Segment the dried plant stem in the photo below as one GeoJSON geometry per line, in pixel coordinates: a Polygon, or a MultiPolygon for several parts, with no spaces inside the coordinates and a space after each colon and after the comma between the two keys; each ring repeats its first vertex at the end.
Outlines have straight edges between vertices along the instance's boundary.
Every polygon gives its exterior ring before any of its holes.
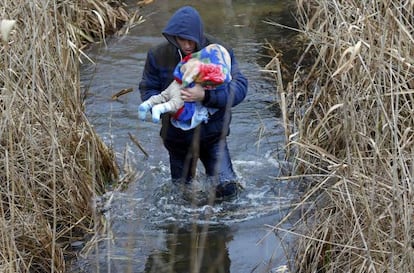
{"type": "Polygon", "coordinates": [[[305,195],[308,200],[315,200],[309,212],[298,227],[296,234],[301,234],[295,267],[297,272],[414,272],[413,237],[413,222],[414,196],[413,187],[414,121],[413,117],[414,81],[414,13],[412,1],[338,1],[317,0],[307,1],[297,0],[298,20],[314,55],[314,64],[302,70],[306,76],[291,84],[287,108],[292,112],[295,139],[289,139],[289,145],[295,148],[295,175],[307,176],[312,189],[305,195]],[[331,181],[315,179],[315,174],[325,175],[331,181]]]}
{"type": "Polygon", "coordinates": [[[70,243],[79,240],[93,230],[95,224],[94,209],[91,205],[93,196],[104,191],[106,185],[117,180],[118,173],[113,154],[96,134],[83,113],[79,79],[79,53],[86,43],[85,37],[100,40],[103,21],[106,31],[113,31],[128,17],[119,4],[117,8],[114,0],[110,5],[105,1],[22,1],[3,1],[0,18],[8,18],[15,23],[13,28],[7,29],[7,38],[2,28],[3,43],[0,47],[0,228],[1,235],[0,246],[0,272],[64,272],[66,268],[66,259],[71,256],[70,243]]]}

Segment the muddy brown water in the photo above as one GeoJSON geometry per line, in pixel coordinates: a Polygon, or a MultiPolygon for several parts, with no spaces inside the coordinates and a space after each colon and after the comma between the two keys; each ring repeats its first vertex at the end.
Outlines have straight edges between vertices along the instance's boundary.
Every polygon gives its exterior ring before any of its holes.
{"type": "MultiPolygon", "coordinates": [[[[288,25],[294,25],[293,12],[294,0],[254,1],[216,1],[212,0],[192,1],[178,1],[155,0],[153,4],[141,8],[139,13],[144,16],[145,22],[131,29],[127,36],[109,37],[105,43],[95,45],[86,52],[94,63],[84,60],[81,70],[82,85],[87,95],[86,104],[86,114],[96,130],[106,143],[115,150],[120,167],[136,169],[139,176],[128,184],[127,189],[110,191],[104,196],[96,198],[104,204],[108,229],[94,248],[80,256],[69,271],[74,272],[229,272],[233,273],[256,272],[276,272],[289,263],[294,238],[282,233],[276,234],[269,229],[284,217],[300,194],[293,182],[275,179],[281,175],[281,167],[289,164],[283,160],[284,133],[281,118],[273,104],[276,99],[275,83],[265,74],[260,71],[269,59],[263,46],[266,39],[289,43],[294,33],[285,29],[265,24],[264,20],[271,20],[288,25]],[[147,50],[164,39],[160,33],[166,22],[177,8],[190,3],[198,9],[204,21],[206,31],[214,34],[227,42],[233,47],[241,69],[249,79],[249,93],[244,102],[234,108],[229,147],[235,169],[245,188],[238,199],[220,204],[195,206],[181,199],[170,185],[168,157],[159,137],[159,124],[138,121],[137,110],[140,100],[137,88],[142,72],[147,50]],[[115,102],[110,97],[121,89],[133,87],[134,92],[122,96],[115,102]],[[133,135],[142,145],[148,154],[148,159],[131,140],[129,134],[133,135]]],[[[129,9],[133,10],[138,1],[127,1],[129,9]]]]}

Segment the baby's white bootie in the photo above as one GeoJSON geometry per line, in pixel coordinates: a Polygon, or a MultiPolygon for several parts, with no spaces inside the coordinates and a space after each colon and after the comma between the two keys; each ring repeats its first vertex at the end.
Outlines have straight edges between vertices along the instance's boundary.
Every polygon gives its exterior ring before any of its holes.
{"type": "Polygon", "coordinates": [[[140,121],[141,120],[145,120],[146,116],[146,113],[151,109],[151,105],[147,102],[144,102],[140,104],[138,108],[138,113],[140,121]]]}

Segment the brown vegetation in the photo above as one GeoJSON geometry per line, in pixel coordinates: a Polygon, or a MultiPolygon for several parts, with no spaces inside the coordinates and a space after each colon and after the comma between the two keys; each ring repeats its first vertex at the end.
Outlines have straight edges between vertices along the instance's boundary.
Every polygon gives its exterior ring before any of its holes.
{"type": "Polygon", "coordinates": [[[115,1],[36,1],[31,0],[9,1],[2,0],[0,18],[16,20],[16,24],[9,34],[7,39],[1,36],[0,53],[0,216],[0,272],[65,272],[65,257],[70,253],[70,243],[81,239],[97,225],[91,204],[96,193],[102,192],[107,184],[116,181],[118,173],[113,154],[98,137],[84,115],[79,80],[79,62],[83,45],[112,32],[128,19],[123,7],[115,1]]]}
{"type": "Polygon", "coordinates": [[[414,2],[405,0],[357,1],[297,0],[299,22],[309,45],[307,53],[314,52],[314,65],[307,70],[299,68],[292,83],[279,89],[284,107],[286,126],[290,132],[287,139],[289,150],[295,150],[295,174],[305,176],[312,185],[303,200],[314,203],[296,232],[300,238],[294,266],[297,272],[414,272],[414,198],[413,194],[414,114],[414,2]]]}

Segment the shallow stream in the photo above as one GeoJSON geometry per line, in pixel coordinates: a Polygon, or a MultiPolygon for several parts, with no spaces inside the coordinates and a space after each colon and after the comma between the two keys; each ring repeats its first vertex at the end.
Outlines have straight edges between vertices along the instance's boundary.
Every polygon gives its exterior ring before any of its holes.
{"type": "MultiPolygon", "coordinates": [[[[299,193],[293,182],[277,179],[281,174],[281,168],[286,165],[283,152],[284,134],[282,122],[274,103],[276,99],[275,83],[267,75],[260,71],[269,59],[264,46],[266,39],[284,41],[288,43],[293,34],[285,29],[265,24],[263,20],[271,20],[287,25],[292,24],[292,17],[294,0],[254,1],[216,1],[212,0],[182,1],[157,0],[139,10],[146,21],[131,29],[127,36],[109,38],[106,42],[92,47],[87,53],[94,63],[84,62],[81,72],[82,84],[87,93],[86,106],[87,116],[105,143],[116,151],[121,170],[136,170],[137,176],[124,189],[111,191],[100,199],[109,204],[104,215],[107,220],[107,233],[95,248],[88,252],[87,256],[79,259],[72,272],[227,272],[235,273],[254,272],[276,272],[277,268],[288,264],[292,238],[283,234],[277,235],[268,228],[279,222],[297,200],[299,193]],[[235,169],[245,188],[237,200],[206,206],[196,206],[178,197],[170,182],[168,156],[159,136],[160,124],[138,121],[137,107],[141,101],[137,90],[148,49],[164,39],[160,34],[167,20],[178,7],[191,2],[200,12],[205,24],[206,31],[215,35],[229,43],[233,47],[241,69],[249,80],[249,93],[244,102],[234,108],[229,147],[235,169]],[[112,95],[123,89],[131,87],[135,90],[112,101],[112,95]],[[132,140],[131,135],[141,144],[150,157],[145,156],[132,140]]],[[[138,1],[128,1],[131,11],[138,1]]]]}

